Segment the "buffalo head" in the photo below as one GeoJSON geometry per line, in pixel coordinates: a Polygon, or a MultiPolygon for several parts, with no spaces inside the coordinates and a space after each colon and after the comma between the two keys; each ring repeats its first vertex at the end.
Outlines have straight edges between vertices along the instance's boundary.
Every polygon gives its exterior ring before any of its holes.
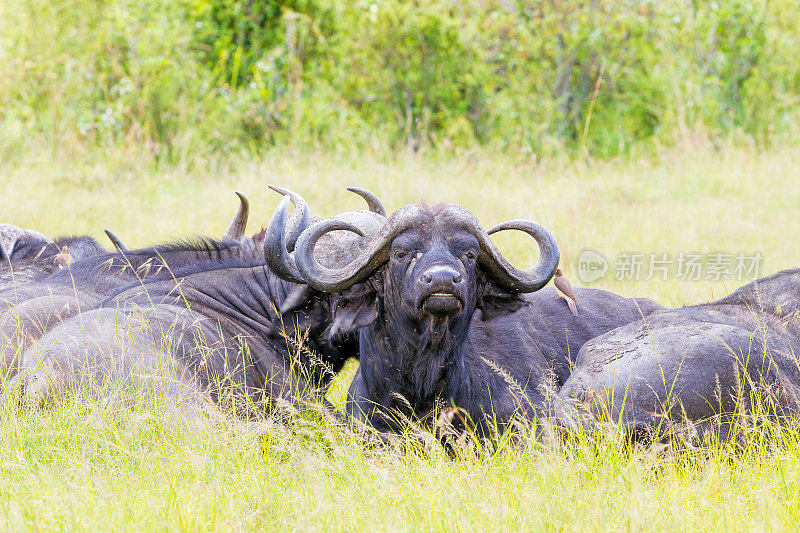
{"type": "Polygon", "coordinates": [[[11,284],[17,285],[35,279],[46,277],[60,268],[57,259],[66,247],[72,260],[76,261],[102,252],[103,250],[93,238],[85,236],[60,237],[54,240],[35,230],[19,228],[13,225],[2,223],[0,227],[0,290],[11,284]]]}
{"type": "Polygon", "coordinates": [[[359,227],[346,221],[333,219],[314,224],[299,237],[294,255],[298,276],[317,290],[342,294],[334,323],[338,321],[352,322],[351,327],[362,327],[374,321],[381,312],[397,326],[393,330],[406,333],[411,337],[421,334],[423,343],[435,348],[442,339],[462,334],[477,307],[482,309],[484,318],[516,308],[518,304],[516,293],[537,291],[548,282],[558,265],[559,249],[550,231],[533,222],[521,220],[505,222],[485,232],[470,211],[456,205],[423,206],[409,204],[392,214],[377,234],[354,260],[342,267],[332,268],[321,263],[315,250],[319,241],[332,232],[350,231],[357,235],[364,235],[359,227]],[[539,262],[529,270],[518,270],[505,259],[490,239],[489,234],[507,229],[521,230],[536,239],[540,252],[539,262]],[[358,298],[351,297],[354,290],[358,292],[358,298]],[[346,318],[338,318],[339,311],[346,318]]]}
{"type": "MultiPolygon", "coordinates": [[[[39,255],[43,249],[53,242],[52,239],[37,231],[18,227],[7,223],[0,223],[0,261],[4,261],[9,262],[13,260],[19,260],[39,255]]],[[[53,255],[59,251],[54,250],[53,255]]]]}
{"type": "MultiPolygon", "coordinates": [[[[328,341],[336,345],[352,345],[355,341],[356,323],[345,310],[358,312],[365,302],[355,286],[346,297],[340,294],[330,295],[305,283],[303,276],[298,269],[295,258],[295,247],[299,237],[309,226],[309,222],[319,222],[322,218],[308,213],[306,202],[297,194],[287,189],[270,185],[273,190],[285,195],[268,226],[264,240],[265,260],[271,270],[282,278],[296,283],[281,305],[279,311],[282,315],[304,309],[319,319],[310,321],[317,325],[326,324],[328,341]],[[290,218],[288,213],[290,200],[295,206],[295,214],[290,218]]],[[[385,209],[377,196],[367,190],[350,186],[348,190],[360,196],[366,201],[368,209],[340,213],[331,219],[344,224],[350,224],[358,228],[358,234],[347,231],[334,231],[322,237],[317,248],[317,259],[328,267],[342,266],[347,264],[360,254],[363,249],[369,245],[371,237],[377,234],[386,220],[385,209]]]]}

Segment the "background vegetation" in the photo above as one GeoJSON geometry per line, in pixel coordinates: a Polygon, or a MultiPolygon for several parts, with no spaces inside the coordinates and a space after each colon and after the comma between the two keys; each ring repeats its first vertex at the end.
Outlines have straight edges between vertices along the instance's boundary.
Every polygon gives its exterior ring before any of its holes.
{"type": "Polygon", "coordinates": [[[262,154],[268,147],[286,145],[343,150],[371,148],[446,149],[484,145],[517,154],[542,157],[566,151],[596,158],[651,151],[694,129],[711,139],[764,146],[797,134],[800,85],[800,4],[792,0],[667,0],[574,0],[530,2],[511,0],[355,0],[108,0],[26,0],[0,4],[0,154],[8,157],[37,137],[53,147],[134,146],[162,160],[245,152],[262,154]]]}
{"type": "MultiPolygon", "coordinates": [[[[800,151],[794,141],[800,129],[800,4],[792,0],[644,1],[571,0],[534,2],[507,0],[420,1],[248,0],[24,0],[0,2],[0,220],[52,234],[88,233],[104,243],[103,227],[111,227],[134,247],[194,234],[220,235],[236,208],[235,189],[247,193],[252,203],[250,232],[267,221],[279,199],[264,184],[279,183],[301,192],[315,211],[325,216],[362,205],[343,186],[356,184],[376,191],[390,209],[418,200],[460,202],[487,226],[510,218],[532,218],[553,229],[562,249],[562,268],[576,286],[577,255],[588,246],[611,258],[622,252],[761,252],[761,275],[800,265],[794,232],[800,203],[800,151]]],[[[155,407],[69,399],[49,409],[0,413],[0,529],[94,530],[357,529],[395,530],[518,529],[638,530],[795,529],[800,521],[800,434],[759,427],[742,447],[627,446],[612,437],[597,443],[581,441],[450,460],[437,447],[405,455],[389,450],[367,450],[349,432],[308,422],[238,421],[214,415],[196,424],[176,423],[155,407]]],[[[630,296],[647,296],[671,306],[704,302],[734,290],[741,282],[644,279],[625,283],[608,276],[591,285],[630,296]]],[[[536,252],[520,236],[500,235],[497,243],[516,265],[532,263],[536,252]]],[[[341,407],[355,362],[336,381],[328,398],[341,407]]]]}
{"type": "MultiPolygon", "coordinates": [[[[597,445],[585,441],[451,460],[437,447],[404,456],[392,450],[368,450],[348,431],[305,422],[239,421],[217,415],[195,424],[178,424],[153,407],[76,399],[44,410],[0,412],[0,529],[93,530],[362,529],[387,531],[512,529],[605,531],[612,530],[703,530],[796,529],[800,519],[800,434],[789,432],[774,437],[767,422],[750,429],[753,439],[742,447],[722,445],[696,449],[661,445],[630,448],[611,437],[597,445]]],[[[511,218],[532,217],[553,229],[565,254],[562,266],[573,283],[581,286],[575,272],[577,253],[586,245],[611,256],[621,251],[762,251],[764,275],[800,264],[796,235],[800,173],[798,148],[773,149],[767,152],[714,147],[697,140],[649,159],[605,163],[529,162],[474,151],[456,158],[401,154],[392,158],[321,153],[301,154],[275,149],[259,163],[240,161],[205,169],[155,168],[147,161],[111,153],[82,158],[0,163],[0,218],[48,232],[88,232],[103,242],[102,227],[110,226],[136,246],[192,234],[220,235],[236,208],[235,188],[247,192],[252,202],[250,232],[266,222],[280,199],[263,184],[281,182],[303,193],[315,211],[324,215],[361,206],[361,200],[344,191],[344,185],[358,184],[379,192],[389,210],[418,199],[446,199],[469,207],[486,226],[511,218]]],[[[653,280],[617,282],[609,276],[591,285],[629,295],[649,296],[667,305],[700,303],[730,292],[741,282],[653,280]]],[[[528,238],[510,234],[498,243],[514,264],[524,266],[536,258],[528,238]]],[[[341,407],[355,364],[339,376],[329,398],[341,407]]]]}

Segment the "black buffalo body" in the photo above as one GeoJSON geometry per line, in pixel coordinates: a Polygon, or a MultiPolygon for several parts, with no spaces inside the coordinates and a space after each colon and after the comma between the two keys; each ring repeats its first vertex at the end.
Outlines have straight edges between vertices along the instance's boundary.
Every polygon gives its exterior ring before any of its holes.
{"type": "Polygon", "coordinates": [[[547,405],[547,389],[553,390],[569,376],[570,358],[586,340],[659,308],[650,301],[635,302],[599,291],[578,290],[582,312],[574,318],[553,290],[523,296],[519,293],[538,291],[553,275],[559,259],[557,244],[547,230],[530,221],[512,221],[489,230],[520,229],[536,239],[541,255],[536,267],[520,272],[505,260],[472,215],[462,207],[450,205],[432,207],[409,205],[395,212],[363,253],[344,269],[330,269],[318,263],[314,251],[317,240],[331,231],[358,229],[335,221],[324,221],[310,227],[298,240],[295,260],[304,280],[320,291],[342,292],[347,306],[336,310],[359,328],[361,363],[349,391],[348,413],[366,421],[381,431],[399,431],[406,417],[425,418],[441,407],[454,406],[481,431],[494,423],[502,425],[519,416],[530,418],[547,405]],[[354,290],[357,298],[348,298],[354,290]]]}
{"type": "Polygon", "coordinates": [[[715,302],[660,312],[595,338],[584,345],[576,359],[573,373],[560,392],[560,397],[575,406],[573,416],[587,427],[593,427],[597,421],[619,422],[637,433],[660,434],[675,427],[692,427],[713,436],[728,439],[737,415],[752,415],[756,405],[762,414],[785,421],[795,418],[800,404],[800,327],[797,322],[800,299],[800,270],[789,270],[756,281],[715,302]]]}
{"type": "Polygon", "coordinates": [[[297,285],[278,279],[264,264],[233,259],[217,264],[207,263],[172,273],[168,279],[153,278],[121,288],[98,305],[50,329],[21,355],[17,377],[28,402],[40,403],[65,390],[74,389],[103,391],[105,386],[121,383],[132,390],[154,383],[183,404],[195,405],[209,393],[215,401],[244,399],[257,405],[265,401],[306,397],[323,389],[347,358],[357,356],[357,344],[354,339],[336,344],[328,341],[326,316],[331,306],[324,295],[315,295],[291,312],[280,315],[278,311],[297,285]]]}
{"type": "MultiPolygon", "coordinates": [[[[352,332],[330,337],[332,296],[276,277],[265,260],[263,233],[251,240],[205,240],[197,244],[171,245],[136,251],[127,250],[74,263],[68,273],[62,273],[38,288],[50,289],[85,283],[88,288],[71,297],[80,309],[66,320],[56,320],[36,342],[14,350],[14,384],[25,401],[38,404],[66,390],[78,388],[102,394],[110,390],[136,391],[140,385],[155,386],[175,405],[197,406],[209,397],[222,403],[232,401],[237,409],[245,404],[270,405],[284,401],[295,405],[323,390],[348,357],[358,356],[357,340],[352,332]]],[[[348,233],[327,239],[324,247],[334,258],[347,256],[361,238],[348,233]]],[[[280,242],[292,245],[309,220],[308,212],[297,214],[287,223],[285,198],[281,228],[290,227],[280,242]]],[[[386,218],[376,212],[356,211],[349,217],[368,234],[386,218]]],[[[17,313],[38,300],[53,302],[52,294],[29,298],[13,306],[9,312],[17,313]]],[[[69,289],[55,296],[68,298],[69,289]]]]}

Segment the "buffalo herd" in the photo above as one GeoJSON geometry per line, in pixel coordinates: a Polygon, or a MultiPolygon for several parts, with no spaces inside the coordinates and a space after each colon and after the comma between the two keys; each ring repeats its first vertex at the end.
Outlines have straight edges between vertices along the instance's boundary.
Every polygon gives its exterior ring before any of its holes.
{"type": "Polygon", "coordinates": [[[409,424],[431,422],[447,411],[463,432],[485,436],[519,421],[548,421],[566,431],[593,431],[612,424],[632,434],[654,435],[677,427],[727,439],[737,417],[764,413],[786,425],[794,421],[800,402],[800,367],[793,351],[800,338],[800,270],[784,271],[751,283],[712,303],[669,309],[645,298],[626,298],[600,289],[574,288],[577,312],[550,283],[558,267],[561,252],[551,231],[530,220],[511,220],[485,230],[470,210],[455,204],[410,204],[388,214],[377,196],[359,187],[348,189],[365,200],[367,209],[344,212],[327,219],[313,213],[298,193],[272,186],[283,197],[267,227],[247,237],[248,201],[239,192],[240,207],[222,238],[204,237],[132,250],[107,229],[115,249],[109,252],[88,236],[52,239],[37,231],[0,223],[0,369],[3,401],[34,407],[50,404],[65,393],[79,391],[92,397],[152,395],[179,413],[195,416],[213,404],[242,417],[279,409],[320,407],[323,412],[386,436],[403,432],[409,424]],[[530,236],[538,249],[538,263],[525,271],[510,264],[489,236],[508,229],[530,236]],[[324,399],[330,382],[350,357],[359,359],[343,416],[324,399]]]}

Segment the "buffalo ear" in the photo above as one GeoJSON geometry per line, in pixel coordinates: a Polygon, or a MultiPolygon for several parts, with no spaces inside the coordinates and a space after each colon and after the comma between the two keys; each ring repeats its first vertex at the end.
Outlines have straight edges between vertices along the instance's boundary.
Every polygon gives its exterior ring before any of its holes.
{"type": "Polygon", "coordinates": [[[333,305],[330,331],[331,337],[335,338],[354,333],[359,329],[373,323],[379,317],[379,294],[375,289],[373,283],[368,281],[356,284],[333,301],[333,305]]]}
{"type": "Polygon", "coordinates": [[[379,315],[377,299],[376,294],[371,297],[364,299],[364,304],[358,314],[356,322],[359,328],[366,326],[372,323],[377,319],[379,315]]]}
{"type": "Polygon", "coordinates": [[[506,291],[490,283],[481,297],[478,301],[476,307],[482,311],[482,319],[485,321],[510,314],[515,312],[526,305],[526,301],[518,294],[506,291]]]}
{"type": "Polygon", "coordinates": [[[377,319],[379,314],[378,310],[376,294],[374,293],[360,295],[356,297],[350,297],[344,296],[337,301],[333,319],[334,324],[342,332],[351,332],[371,324],[377,319]]]}

